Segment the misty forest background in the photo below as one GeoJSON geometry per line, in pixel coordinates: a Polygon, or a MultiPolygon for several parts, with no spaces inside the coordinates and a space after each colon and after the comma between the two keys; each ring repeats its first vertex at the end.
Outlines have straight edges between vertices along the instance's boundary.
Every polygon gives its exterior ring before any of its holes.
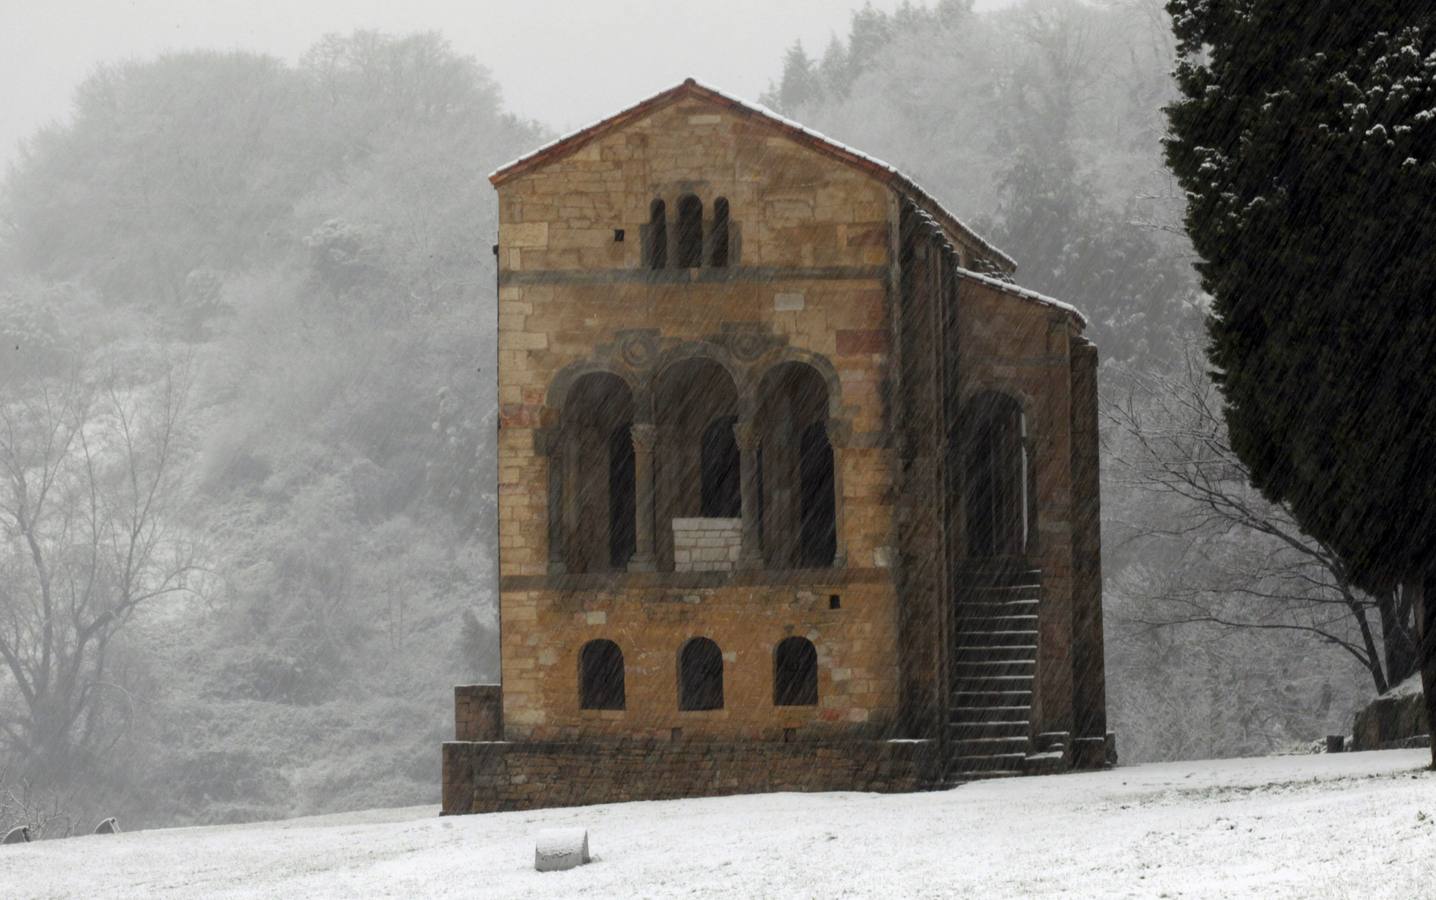
{"type": "MultiPolygon", "coordinates": [[[[497,678],[494,549],[494,196],[485,175],[554,135],[509,113],[481,61],[455,54],[441,36],[359,33],[322,39],[295,64],[251,53],[193,52],[103,66],[78,88],[67,119],[30,137],[0,188],[0,729],[0,825],[24,820],[53,835],[117,814],[126,827],[228,822],[437,801],[439,745],[451,732],[451,685],[497,678]]],[[[1354,709],[1411,670],[1400,651],[1409,614],[1397,597],[1366,597],[1343,583],[1321,548],[1251,490],[1230,450],[1202,355],[1204,300],[1181,227],[1183,198],[1161,160],[1176,48],[1161,0],[1031,0],[992,14],[946,1],[854,13],[849,34],[775,60],[767,105],[902,168],[1020,262],[1018,281],[1083,308],[1104,360],[1104,558],[1110,724],[1125,762],[1289,752],[1349,727],[1354,709]]]]}

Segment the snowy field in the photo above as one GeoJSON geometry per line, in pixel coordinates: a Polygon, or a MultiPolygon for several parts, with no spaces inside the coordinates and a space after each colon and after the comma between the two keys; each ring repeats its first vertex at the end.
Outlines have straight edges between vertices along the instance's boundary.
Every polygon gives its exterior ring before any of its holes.
{"type": "Polygon", "coordinates": [[[978,783],[943,792],[916,795],[776,794],[443,818],[431,807],[371,811],[251,825],[160,830],[0,847],[0,897],[500,897],[833,896],[1436,897],[1436,774],[1422,770],[1428,750],[1153,764],[1105,772],[978,783]],[[594,863],[568,872],[539,874],[532,869],[535,832],[555,825],[588,827],[594,863]]]}

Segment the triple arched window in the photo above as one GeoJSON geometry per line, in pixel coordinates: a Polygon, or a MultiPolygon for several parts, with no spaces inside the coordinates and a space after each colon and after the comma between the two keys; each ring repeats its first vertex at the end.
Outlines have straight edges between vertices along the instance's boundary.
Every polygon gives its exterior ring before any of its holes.
{"type": "Polygon", "coordinates": [[[704,220],[704,203],[696,194],[686,193],[677,197],[674,226],[670,231],[668,206],[662,198],[651,201],[649,221],[643,230],[643,261],[646,268],[656,270],[671,268],[688,269],[707,267],[721,268],[730,265],[732,241],[732,227],[729,201],[724,197],[715,198],[711,219],[704,220]]]}

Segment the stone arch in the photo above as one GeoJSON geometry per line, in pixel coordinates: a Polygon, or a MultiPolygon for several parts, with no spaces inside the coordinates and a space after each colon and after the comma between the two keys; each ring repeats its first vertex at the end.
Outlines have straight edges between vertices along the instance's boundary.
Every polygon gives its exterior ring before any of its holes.
{"type": "Polygon", "coordinates": [[[824,355],[801,349],[785,346],[766,358],[760,374],[752,380],[755,386],[760,385],[777,368],[792,363],[802,364],[812,368],[822,379],[827,389],[827,418],[834,423],[844,421],[844,409],[842,397],[842,385],[840,375],[829,359],[824,355]]]}
{"type": "Polygon", "coordinates": [[[684,193],[678,199],[676,210],[675,235],[675,267],[681,269],[700,268],[703,264],[703,202],[695,193],[684,193]]]}
{"type": "Polygon", "coordinates": [[[706,637],[699,636],[690,639],[680,648],[678,664],[679,682],[679,710],[693,711],[722,709],[724,705],[723,678],[723,661],[721,649],[717,643],[706,637]]]}
{"type": "Polygon", "coordinates": [[[773,701],[775,706],[812,706],[818,704],[818,662],[816,649],[812,642],[802,636],[788,636],[774,647],[774,688],[773,701]]]}
{"type": "Polygon", "coordinates": [[[618,644],[608,639],[595,639],[584,644],[579,653],[579,696],[581,709],[623,710],[626,706],[624,655],[618,644]]]}

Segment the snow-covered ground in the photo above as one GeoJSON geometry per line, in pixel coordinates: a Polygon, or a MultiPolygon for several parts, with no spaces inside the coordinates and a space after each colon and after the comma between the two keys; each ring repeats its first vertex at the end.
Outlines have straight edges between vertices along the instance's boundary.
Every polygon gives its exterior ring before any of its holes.
{"type": "Polygon", "coordinates": [[[945,792],[914,795],[775,794],[442,818],[430,807],[373,811],[241,826],[156,830],[0,847],[0,897],[392,897],[737,896],[790,897],[876,896],[1389,897],[1436,897],[1436,774],[1423,770],[1429,750],[1150,764],[1106,772],[976,783],[945,792]],[[534,835],[542,828],[577,825],[589,829],[594,862],[573,871],[540,874],[533,870],[534,835]]]}

